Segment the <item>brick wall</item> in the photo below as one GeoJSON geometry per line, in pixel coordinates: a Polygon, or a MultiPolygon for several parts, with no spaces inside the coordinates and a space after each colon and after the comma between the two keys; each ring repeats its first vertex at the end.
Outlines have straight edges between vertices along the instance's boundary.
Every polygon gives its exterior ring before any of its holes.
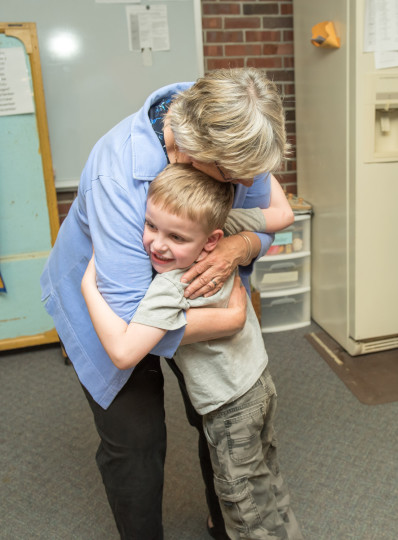
{"type": "MultiPolygon", "coordinates": [[[[292,146],[292,155],[284,164],[281,170],[275,175],[287,192],[296,193],[295,127],[294,63],[293,48],[293,0],[202,0],[202,15],[204,51],[204,68],[205,72],[222,67],[254,67],[265,70],[268,76],[277,83],[284,101],[286,113],[286,127],[289,141],[292,146]]],[[[60,218],[62,222],[76,194],[75,192],[62,192],[57,195],[60,218]]]]}
{"type": "Polygon", "coordinates": [[[64,191],[60,192],[57,192],[57,196],[58,210],[60,225],[62,223],[66,216],[74,199],[77,195],[77,191],[64,191]]]}
{"type": "Polygon", "coordinates": [[[294,66],[293,45],[293,0],[202,0],[202,17],[205,71],[227,67],[254,67],[265,70],[267,74],[278,86],[284,101],[288,139],[292,146],[292,153],[289,159],[275,175],[288,192],[296,193],[295,126],[294,66]]]}

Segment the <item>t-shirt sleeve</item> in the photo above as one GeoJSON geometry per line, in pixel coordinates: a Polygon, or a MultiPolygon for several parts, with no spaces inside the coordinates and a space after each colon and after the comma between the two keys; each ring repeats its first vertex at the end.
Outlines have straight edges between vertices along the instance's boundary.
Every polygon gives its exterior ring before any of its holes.
{"type": "Polygon", "coordinates": [[[168,279],[166,275],[162,274],[158,274],[149,287],[143,299],[140,303],[132,320],[134,322],[167,330],[173,330],[178,329],[186,325],[185,311],[190,307],[188,302],[184,295],[184,286],[182,283],[168,279]]]}
{"type": "Polygon", "coordinates": [[[226,236],[234,235],[242,231],[265,232],[266,228],[266,223],[264,215],[260,208],[249,208],[245,209],[241,208],[235,208],[230,211],[223,229],[226,236]]]}

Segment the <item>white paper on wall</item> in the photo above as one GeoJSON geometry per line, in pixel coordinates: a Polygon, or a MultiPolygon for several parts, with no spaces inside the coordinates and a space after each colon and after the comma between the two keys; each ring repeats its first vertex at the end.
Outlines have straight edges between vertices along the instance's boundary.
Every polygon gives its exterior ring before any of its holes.
{"type": "Polygon", "coordinates": [[[375,52],[375,65],[376,69],[398,66],[398,2],[395,0],[366,0],[365,7],[364,36],[364,52],[375,52]]]}
{"type": "Polygon", "coordinates": [[[13,47],[11,48],[0,48],[0,116],[4,116],[30,113],[34,113],[34,105],[32,93],[29,80],[29,75],[24,54],[24,50],[20,47],[13,47]]]}
{"type": "Polygon", "coordinates": [[[126,6],[126,10],[128,26],[130,51],[142,51],[146,49],[153,51],[166,51],[170,49],[169,29],[167,15],[167,5],[154,5],[150,6],[141,5],[126,6]]]}

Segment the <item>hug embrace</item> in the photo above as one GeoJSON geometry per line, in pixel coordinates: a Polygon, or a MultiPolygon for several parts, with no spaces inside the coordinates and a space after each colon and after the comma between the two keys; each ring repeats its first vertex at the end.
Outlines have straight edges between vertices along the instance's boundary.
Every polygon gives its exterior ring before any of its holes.
{"type": "Polygon", "coordinates": [[[61,228],[41,278],[43,297],[90,405],[100,440],[96,458],[121,539],[162,540],[162,495],[166,439],[162,373],[159,356],[165,357],[178,378],[189,422],[198,429],[200,459],[209,510],[208,529],[210,536],[221,539],[302,539],[289,502],[289,494],[279,471],[273,420],[277,400],[259,327],[247,295],[253,262],[265,253],[272,242],[272,233],[289,225],[294,218],[280,185],[273,175],[287,151],[282,102],[274,84],[260,71],[251,68],[214,71],[194,83],[174,84],[152,93],[140,110],[119,123],[96,144],[83,171],[77,196],[61,228]]]}

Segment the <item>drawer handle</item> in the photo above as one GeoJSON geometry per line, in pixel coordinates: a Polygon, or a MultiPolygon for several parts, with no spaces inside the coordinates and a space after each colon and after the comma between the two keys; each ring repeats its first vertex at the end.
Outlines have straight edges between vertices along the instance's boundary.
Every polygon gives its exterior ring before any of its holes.
{"type": "Polygon", "coordinates": [[[279,263],[273,264],[269,267],[269,271],[279,271],[293,269],[293,271],[296,267],[295,263],[291,262],[286,262],[284,263],[279,263]]]}
{"type": "Polygon", "coordinates": [[[297,300],[292,297],[283,297],[283,298],[275,300],[274,300],[270,303],[270,307],[277,305],[290,304],[298,303],[297,302],[297,300]]]}

